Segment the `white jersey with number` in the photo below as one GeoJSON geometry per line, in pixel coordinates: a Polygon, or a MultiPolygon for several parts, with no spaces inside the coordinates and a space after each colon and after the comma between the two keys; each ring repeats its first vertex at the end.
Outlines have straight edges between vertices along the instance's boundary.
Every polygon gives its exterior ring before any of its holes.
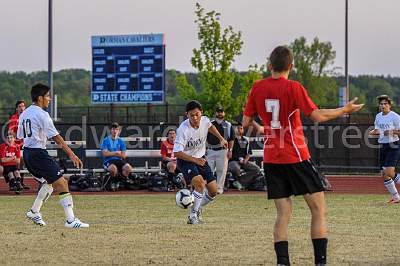
{"type": "Polygon", "coordinates": [[[199,128],[193,128],[190,124],[189,119],[183,121],[177,130],[176,140],[175,140],[173,152],[183,152],[188,155],[196,158],[200,158],[204,156],[206,152],[206,144],[208,129],[212,126],[211,122],[208,117],[202,115],[200,122],[199,128]]]}
{"type": "Polygon", "coordinates": [[[37,148],[46,149],[46,145],[47,139],[50,139],[59,134],[59,133],[56,129],[50,116],[47,112],[40,107],[35,105],[31,105],[20,115],[17,134],[17,139],[24,139],[24,147],[31,148],[37,148]]]}
{"type": "Polygon", "coordinates": [[[389,113],[385,115],[381,112],[376,115],[375,121],[374,126],[375,124],[375,129],[378,129],[380,133],[379,140],[378,138],[378,143],[391,143],[399,140],[399,138],[397,135],[391,136],[386,136],[384,135],[384,131],[389,130],[399,130],[400,128],[400,116],[396,113],[392,111],[389,112],[389,113]]]}

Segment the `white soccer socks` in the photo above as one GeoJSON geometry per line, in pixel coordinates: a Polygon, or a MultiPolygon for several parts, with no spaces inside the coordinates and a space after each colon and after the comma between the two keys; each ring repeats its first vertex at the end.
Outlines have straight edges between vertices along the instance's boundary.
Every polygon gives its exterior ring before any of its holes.
{"type": "Polygon", "coordinates": [[[46,183],[44,184],[43,184],[38,192],[37,196],[35,200],[31,209],[31,210],[33,213],[37,213],[41,211],[40,210],[44,202],[49,198],[53,191],[53,187],[50,185],[46,183]]]}
{"type": "Polygon", "coordinates": [[[214,200],[214,197],[212,197],[209,195],[207,190],[206,190],[203,195],[203,197],[201,203],[201,207],[205,206],[206,205],[214,200]]]}
{"type": "Polygon", "coordinates": [[[197,191],[193,191],[194,201],[193,207],[191,208],[190,217],[194,217],[195,215],[197,218],[197,212],[198,212],[202,202],[203,197],[203,193],[201,193],[197,191]]]}
{"type": "Polygon", "coordinates": [[[400,173],[397,173],[393,179],[396,184],[400,184],[400,173]]]}
{"type": "Polygon", "coordinates": [[[73,201],[72,197],[70,193],[59,194],[59,201],[61,206],[63,207],[67,221],[68,222],[73,222],[75,218],[73,211],[73,201]]]}
{"type": "Polygon", "coordinates": [[[385,179],[384,184],[387,189],[391,194],[392,195],[392,199],[397,200],[399,200],[399,194],[395,185],[395,182],[391,179],[387,180],[386,181],[385,179]]]}

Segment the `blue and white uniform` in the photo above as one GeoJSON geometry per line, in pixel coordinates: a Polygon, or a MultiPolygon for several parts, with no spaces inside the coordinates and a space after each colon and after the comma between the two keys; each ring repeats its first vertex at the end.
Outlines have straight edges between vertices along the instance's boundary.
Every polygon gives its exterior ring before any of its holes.
{"type": "Polygon", "coordinates": [[[31,105],[20,115],[17,134],[17,139],[24,139],[23,152],[23,160],[29,172],[34,176],[39,179],[43,178],[50,184],[54,183],[57,180],[63,175],[63,171],[54,159],[50,157],[46,149],[46,141],[60,134],[56,129],[52,120],[48,113],[40,107],[36,105],[31,105]]]}
{"type": "MultiPolygon", "coordinates": [[[[182,152],[192,157],[197,158],[204,158],[206,151],[206,143],[208,131],[212,124],[208,117],[202,115],[200,122],[199,128],[193,128],[190,124],[189,119],[183,121],[177,130],[176,140],[175,140],[173,152],[182,152]]],[[[200,166],[194,163],[182,160],[178,158],[177,161],[177,165],[187,180],[190,182],[193,177],[200,175],[209,183],[215,180],[215,178],[207,162],[204,166],[200,166]]]]}
{"type": "Polygon", "coordinates": [[[385,136],[384,133],[387,130],[400,130],[400,117],[396,112],[391,111],[385,115],[381,112],[377,114],[374,123],[375,129],[378,129],[380,134],[378,141],[380,145],[380,165],[381,169],[385,167],[396,167],[397,163],[400,158],[400,146],[399,137],[396,135],[389,136],[385,136]]]}

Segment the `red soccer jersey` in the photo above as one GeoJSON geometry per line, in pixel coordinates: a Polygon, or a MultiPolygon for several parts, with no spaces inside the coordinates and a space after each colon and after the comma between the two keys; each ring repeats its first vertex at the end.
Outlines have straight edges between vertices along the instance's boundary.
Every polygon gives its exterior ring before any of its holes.
{"type": "MultiPolygon", "coordinates": [[[[13,115],[12,115],[9,120],[8,125],[8,130],[9,132],[13,132],[15,137],[16,137],[18,128],[19,116],[19,114],[17,113],[13,115]]],[[[15,142],[16,145],[20,147],[22,147],[23,143],[23,139],[16,139],[15,142]]]]}
{"type": "Polygon", "coordinates": [[[163,141],[161,145],[161,150],[160,154],[167,157],[168,158],[175,158],[174,155],[173,151],[174,143],[170,143],[167,138],[167,140],[163,141]]]}
{"type": "Polygon", "coordinates": [[[281,164],[296,163],[310,159],[310,154],[305,140],[300,117],[300,111],[309,116],[313,110],[318,109],[309,97],[304,87],[299,83],[282,77],[277,79],[271,77],[255,82],[252,88],[243,114],[250,117],[257,115],[261,118],[265,128],[264,155],[264,162],[269,163],[281,164]]]}
{"type": "MultiPolygon", "coordinates": [[[[15,156],[16,158],[20,158],[21,152],[20,154],[20,149],[17,145],[11,146],[6,143],[4,143],[0,145],[0,158],[4,158],[11,157],[15,156]]],[[[8,166],[17,165],[17,163],[13,162],[2,162],[1,164],[4,166],[8,166]]]]}

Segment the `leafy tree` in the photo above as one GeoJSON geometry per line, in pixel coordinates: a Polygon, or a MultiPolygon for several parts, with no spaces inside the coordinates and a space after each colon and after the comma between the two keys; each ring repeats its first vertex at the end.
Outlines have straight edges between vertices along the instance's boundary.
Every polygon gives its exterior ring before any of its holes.
{"type": "Polygon", "coordinates": [[[328,99],[337,99],[338,91],[336,82],[327,75],[333,70],[329,70],[328,67],[333,64],[336,54],[330,42],[320,42],[316,36],[311,44],[307,44],[305,37],[300,37],[290,44],[290,48],[292,49],[294,57],[294,70],[296,79],[304,85],[307,89],[310,96],[315,102],[317,105],[324,106],[331,105],[328,99]],[[331,98],[328,98],[334,95],[337,97],[331,98]]]}
{"type": "Polygon", "coordinates": [[[197,91],[194,86],[189,83],[185,75],[179,75],[176,80],[178,93],[184,100],[196,99],[200,101],[203,105],[206,115],[213,116],[216,105],[222,105],[226,110],[227,116],[230,117],[237,115],[236,101],[231,98],[235,75],[231,69],[231,66],[236,56],[241,55],[240,51],[242,47],[241,32],[235,32],[231,26],[222,29],[220,23],[220,13],[212,11],[206,13],[204,9],[200,4],[196,3],[196,9],[195,13],[197,17],[196,21],[198,28],[198,38],[200,42],[200,48],[193,49],[193,56],[191,60],[192,65],[198,70],[198,79],[201,89],[197,91]]]}

